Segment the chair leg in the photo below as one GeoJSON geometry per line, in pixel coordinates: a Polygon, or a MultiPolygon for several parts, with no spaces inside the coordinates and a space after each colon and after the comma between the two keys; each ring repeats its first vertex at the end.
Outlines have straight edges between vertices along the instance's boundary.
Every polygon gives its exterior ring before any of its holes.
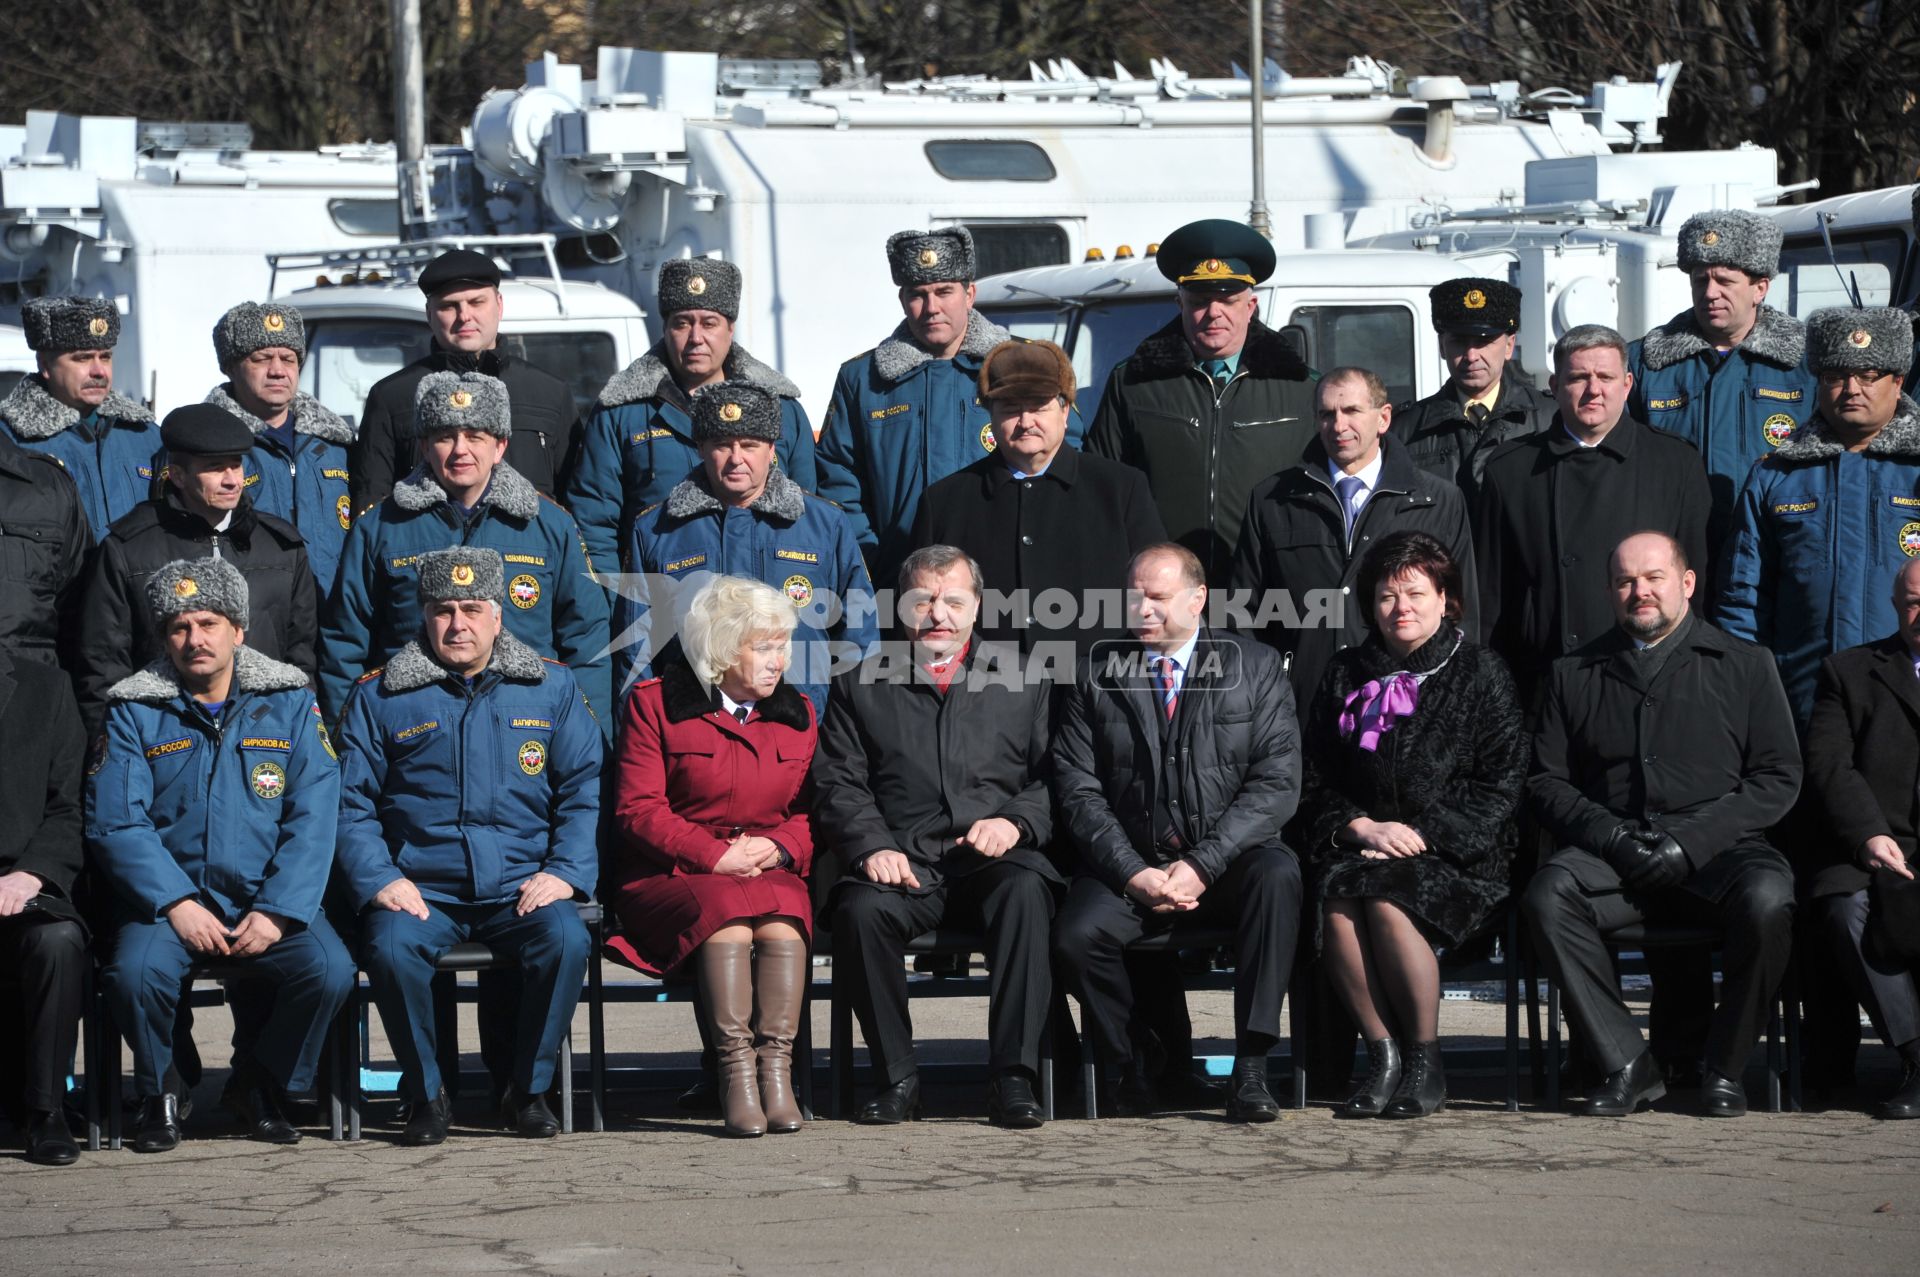
{"type": "Polygon", "coordinates": [[[1545,1091],[1545,1083],[1542,1048],[1543,1038],[1540,1009],[1540,992],[1537,966],[1531,952],[1526,955],[1523,979],[1528,1027],[1528,1048],[1531,1095],[1537,1099],[1545,1091]]]}
{"type": "Polygon", "coordinates": [[[1508,945],[1505,957],[1505,1034],[1506,1112],[1518,1113],[1519,1039],[1519,956],[1516,943],[1517,928],[1510,910],[1508,933],[1508,945]]]}
{"type": "Polygon", "coordinates": [[[1788,1094],[1787,1101],[1790,1111],[1799,1112],[1803,1110],[1803,1093],[1802,1080],[1805,1064],[1803,1055],[1801,1005],[1797,980],[1790,968],[1784,997],[1786,1021],[1785,1027],[1788,1061],[1788,1094]]]}
{"type": "Polygon", "coordinates": [[[1054,1071],[1053,1066],[1054,1018],[1050,1013],[1044,1025],[1039,1047],[1039,1065],[1040,1097],[1043,1119],[1051,1122],[1054,1118],[1054,1071]]]}
{"type": "Polygon", "coordinates": [[[1546,977],[1547,1013],[1549,1041],[1546,1084],[1547,1109],[1552,1112],[1559,1111],[1561,1104],[1560,1090],[1561,1058],[1561,1026],[1558,987],[1550,977],[1546,977]]]}
{"type": "Polygon", "coordinates": [[[815,1121],[812,1016],[814,1003],[813,986],[809,967],[808,983],[794,1042],[793,1074],[796,1097],[804,1121],[815,1121]]]}
{"type": "Polygon", "coordinates": [[[588,964],[588,1000],[591,1128],[596,1134],[605,1131],[606,1060],[603,965],[596,945],[588,964]]]}
{"type": "Polygon", "coordinates": [[[1079,1032],[1079,1044],[1084,1102],[1084,1114],[1087,1120],[1094,1120],[1098,1118],[1097,1097],[1097,1087],[1099,1071],[1099,1063],[1096,1057],[1097,1048],[1084,1028],[1086,1010],[1083,1004],[1082,1011],[1083,1026],[1079,1032]]]}
{"type": "Polygon", "coordinates": [[[561,1111],[562,1133],[574,1134],[574,1094],[573,1055],[571,1039],[571,1024],[560,1040],[558,1068],[561,1082],[561,1111]]]}
{"type": "Polygon", "coordinates": [[[829,1092],[829,1111],[832,1119],[851,1119],[853,1102],[852,1037],[852,1011],[850,1002],[836,982],[830,994],[829,1092]]]}
{"type": "Polygon", "coordinates": [[[1766,1047],[1768,1111],[1774,1114],[1782,1111],[1781,1081],[1783,1046],[1783,1017],[1779,1008],[1779,1001],[1776,996],[1770,1012],[1766,1047]]]}
{"type": "Polygon", "coordinates": [[[326,1050],[328,1089],[329,1140],[340,1143],[344,1137],[344,1115],[346,1106],[345,1089],[348,1084],[347,1041],[346,1033],[352,1023],[351,1008],[344,1006],[328,1029],[326,1050]]]}
{"type": "Polygon", "coordinates": [[[87,1151],[94,1152],[100,1151],[102,1136],[101,1109],[101,1054],[99,1009],[94,999],[95,978],[89,962],[83,978],[81,1034],[86,1084],[87,1151]]]}

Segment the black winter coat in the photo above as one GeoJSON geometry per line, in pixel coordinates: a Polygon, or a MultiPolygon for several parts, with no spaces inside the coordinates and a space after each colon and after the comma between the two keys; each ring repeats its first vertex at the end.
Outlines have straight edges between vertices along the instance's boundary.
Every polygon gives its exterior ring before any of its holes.
{"type": "Polygon", "coordinates": [[[1334,656],[1304,726],[1304,777],[1300,825],[1319,874],[1322,898],[1387,898],[1421,922],[1431,936],[1455,945],[1472,935],[1506,896],[1515,838],[1513,817],[1524,789],[1532,745],[1511,675],[1499,657],[1448,626],[1405,658],[1394,656],[1373,637],[1334,656]],[[1415,714],[1395,724],[1371,752],[1338,731],[1348,696],[1368,682],[1398,671],[1425,673],[1415,714]],[[1344,833],[1351,821],[1360,818],[1409,824],[1421,833],[1429,851],[1406,859],[1368,860],[1344,833]]]}
{"type": "Polygon", "coordinates": [[[372,386],[349,458],[351,500],[356,516],[388,497],[396,481],[411,473],[416,461],[417,437],[414,426],[414,398],[419,382],[435,371],[476,371],[500,378],[508,389],[513,431],[504,460],[544,494],[554,496],[560,491],[561,472],[580,431],[577,408],[570,390],[563,381],[505,352],[496,349],[476,356],[436,349],[372,386]]]}
{"type": "Polygon", "coordinates": [[[1686,630],[1663,641],[1680,643],[1649,684],[1642,684],[1631,639],[1617,628],[1553,666],[1527,791],[1532,812],[1563,848],[1579,848],[1600,855],[1613,828],[1628,820],[1672,835],[1695,872],[1685,885],[1692,892],[1717,900],[1741,867],[1754,857],[1778,862],[1765,833],[1792,809],[1802,781],[1802,767],[1795,726],[1772,654],[1762,647],[1733,638],[1694,615],[1686,630]]]}
{"type": "Polygon", "coordinates": [[[1706,526],[1712,503],[1705,467],[1693,444],[1624,416],[1596,448],[1583,448],[1559,425],[1500,447],[1488,461],[1474,523],[1481,623],[1478,638],[1508,660],[1525,699],[1533,703],[1555,658],[1573,653],[1615,628],[1608,564],[1615,547],[1628,536],[1645,531],[1663,531],[1678,538],[1698,578],[1697,598],[1710,594],[1706,526]]]}
{"type": "Polygon", "coordinates": [[[1178,318],[1146,339],[1111,371],[1087,439],[1087,452],[1123,462],[1145,472],[1168,535],[1200,556],[1210,587],[1225,584],[1250,494],[1258,481],[1297,461],[1314,434],[1311,371],[1277,333],[1254,320],[1250,327],[1237,372],[1217,393],[1210,378],[1197,367],[1178,318]]]}
{"type": "Polygon", "coordinates": [[[1055,882],[1065,882],[1045,851],[1055,835],[1048,785],[1051,684],[1029,677],[1016,648],[975,639],[948,691],[942,692],[913,660],[906,642],[890,643],[858,666],[835,676],[814,760],[815,898],[825,903],[838,877],[854,875],[872,852],[891,849],[908,856],[925,895],[947,878],[963,876],[992,862],[955,842],[978,820],[1001,816],[1021,827],[1024,837],[1002,859],[1034,869],[1055,882]]]}
{"type": "Polygon", "coordinates": [[[1920,679],[1913,671],[1913,656],[1902,637],[1896,635],[1834,654],[1823,661],[1806,741],[1807,784],[1824,820],[1806,831],[1819,835],[1792,848],[1809,897],[1851,893],[1868,888],[1869,873],[1860,867],[1860,854],[1868,837],[1891,836],[1912,864],[1920,850],[1920,679]]]}
{"type": "MultiPolygon", "coordinates": [[[[1176,802],[1185,859],[1211,884],[1243,851],[1281,842],[1283,826],[1293,817],[1299,797],[1299,737],[1292,691],[1276,653],[1255,641],[1227,631],[1202,629],[1184,682],[1171,734],[1177,780],[1176,802]]],[[[1165,755],[1163,704],[1142,648],[1135,646],[1090,657],[1066,701],[1054,748],[1054,789],[1060,816],[1080,856],[1080,871],[1097,877],[1119,892],[1138,871],[1171,863],[1154,839],[1154,807],[1165,755]]]]}
{"type": "Polygon", "coordinates": [[[1248,604],[1257,635],[1284,655],[1299,703],[1309,704],[1334,653],[1363,642],[1370,630],[1371,601],[1355,594],[1362,559],[1373,545],[1389,534],[1406,531],[1427,532],[1449,551],[1460,568],[1465,625],[1472,634],[1478,610],[1472,536],[1465,501],[1451,482],[1418,470],[1403,447],[1387,436],[1378,484],[1362,510],[1348,546],[1344,517],[1319,438],[1308,445],[1301,463],[1262,481],[1253,491],[1235,558],[1231,588],[1249,592],[1248,604]],[[1264,593],[1284,590],[1290,621],[1258,625],[1264,593]],[[1331,608],[1315,608],[1316,597],[1331,608]]]}
{"type": "Polygon", "coordinates": [[[44,881],[36,906],[52,917],[78,921],[80,916],[74,901],[75,882],[83,865],[82,786],[86,740],[68,678],[59,670],[37,661],[19,659],[6,648],[0,648],[0,756],[8,760],[7,784],[0,786],[0,875],[20,871],[32,872],[44,881]]]}
{"type": "Polygon", "coordinates": [[[247,646],[260,654],[296,666],[312,678],[315,672],[318,627],[316,586],[301,535],[290,522],[256,510],[250,497],[243,497],[226,532],[215,532],[203,518],[185,509],[171,490],[167,495],[141,503],[111,526],[90,564],[81,612],[75,687],[89,738],[98,733],[105,716],[107,688],[162,655],[162,636],[153,624],[144,598],[148,580],[170,561],[220,556],[236,566],[248,583],[250,622],[245,628],[247,646]]]}
{"type": "Polygon", "coordinates": [[[77,489],[60,462],[45,454],[26,450],[0,436],[0,646],[47,665],[62,664],[73,650],[85,561],[93,546],[93,539],[77,489]]]}
{"type": "Polygon", "coordinates": [[[1401,441],[1414,463],[1426,472],[1454,483],[1473,505],[1488,459],[1500,445],[1542,431],[1553,422],[1558,408],[1553,397],[1537,389],[1522,369],[1510,362],[1503,373],[1498,394],[1485,421],[1475,426],[1464,405],[1463,397],[1451,379],[1435,394],[1394,408],[1391,433],[1401,441]]]}
{"type": "Polygon", "coordinates": [[[1078,658],[1097,641],[1126,637],[1122,601],[1128,564],[1137,551],[1166,538],[1144,474],[1129,466],[1063,446],[1043,475],[1016,480],[1002,459],[991,455],[930,486],[919,504],[913,535],[914,547],[948,543],[966,551],[979,563],[988,592],[1008,598],[1026,591],[1026,608],[1008,610],[1003,623],[983,624],[980,633],[989,640],[1016,641],[1029,654],[1036,642],[1071,644],[1077,651],[1059,667],[1061,683],[1071,680],[1078,658]],[[1070,593],[1076,610],[1059,629],[1047,628],[1046,611],[1034,617],[1033,603],[1049,589],[1070,593]],[[1111,625],[1081,626],[1089,619],[1111,621],[1111,625]],[[1102,598],[1090,601],[1088,592],[1101,592],[1102,598]],[[1110,600],[1116,607],[1094,611],[1110,600]]]}

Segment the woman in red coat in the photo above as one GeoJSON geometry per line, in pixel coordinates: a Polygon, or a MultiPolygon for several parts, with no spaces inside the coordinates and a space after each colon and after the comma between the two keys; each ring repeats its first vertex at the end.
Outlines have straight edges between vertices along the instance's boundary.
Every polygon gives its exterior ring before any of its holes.
{"type": "Polygon", "coordinates": [[[657,678],[638,685],[627,699],[614,769],[618,845],[609,874],[622,934],[612,942],[641,968],[662,975],[691,960],[701,987],[705,1032],[719,1053],[726,1132],[739,1137],[798,1130],[803,1124],[791,1083],[792,1047],[808,979],[810,910],[805,876],[812,856],[809,769],[818,731],[809,700],[784,681],[797,614],[786,596],[759,581],[720,576],[696,593],[681,624],[679,653],[663,653],[657,678]]]}

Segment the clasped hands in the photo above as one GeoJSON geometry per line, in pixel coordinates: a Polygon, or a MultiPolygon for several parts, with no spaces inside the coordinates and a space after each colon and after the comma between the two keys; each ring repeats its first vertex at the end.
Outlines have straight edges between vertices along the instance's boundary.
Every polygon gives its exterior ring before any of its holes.
{"type": "Polygon", "coordinates": [[[1200,897],[1206,889],[1206,883],[1186,860],[1178,860],[1165,869],[1150,866],[1139,871],[1127,881],[1126,892],[1155,913],[1187,912],[1197,909],[1200,897]]]}
{"type": "Polygon", "coordinates": [[[165,917],[188,949],[199,954],[244,957],[262,954],[285,935],[282,921],[268,914],[255,910],[245,915],[238,926],[229,928],[217,916],[196,900],[189,898],[175,902],[165,910],[165,917]]]}
{"type": "Polygon", "coordinates": [[[1603,849],[1603,857],[1617,872],[1628,889],[1636,891],[1656,890],[1677,885],[1690,875],[1691,867],[1680,844],[1669,834],[1658,830],[1644,829],[1630,823],[1621,823],[1609,834],[1603,849]]]}

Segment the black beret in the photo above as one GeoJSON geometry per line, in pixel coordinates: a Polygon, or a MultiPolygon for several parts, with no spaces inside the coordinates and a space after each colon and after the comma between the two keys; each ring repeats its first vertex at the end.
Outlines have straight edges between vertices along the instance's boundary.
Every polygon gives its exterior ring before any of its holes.
{"type": "Polygon", "coordinates": [[[1522,296],[1520,290],[1503,281],[1486,278],[1460,278],[1443,282],[1430,290],[1431,318],[1435,332],[1484,337],[1509,335],[1517,331],[1522,296]]]}
{"type": "Polygon", "coordinates": [[[168,413],[161,426],[162,441],[169,455],[216,456],[243,455],[254,446],[254,434],[240,418],[215,404],[202,402],[182,406],[168,413]]]}
{"type": "Polygon", "coordinates": [[[1205,219],[1184,225],[1165,238],[1156,253],[1156,264],[1164,276],[1182,286],[1236,288],[1261,283],[1273,273],[1277,258],[1272,242],[1245,224],[1225,219],[1205,219]]]}
{"type": "Polygon", "coordinates": [[[499,268],[489,256],[469,249],[455,249],[438,256],[422,271],[418,279],[419,288],[430,297],[457,285],[498,287],[502,277],[499,268]]]}

